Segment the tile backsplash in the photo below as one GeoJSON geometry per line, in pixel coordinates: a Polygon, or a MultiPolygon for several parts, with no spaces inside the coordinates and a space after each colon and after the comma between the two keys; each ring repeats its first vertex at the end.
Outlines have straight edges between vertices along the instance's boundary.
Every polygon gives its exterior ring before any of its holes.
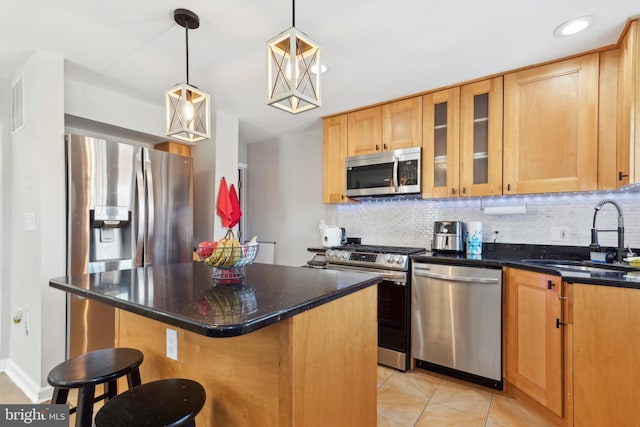
{"type": "MultiPolygon", "coordinates": [[[[595,206],[602,199],[612,199],[622,207],[625,230],[625,246],[640,247],[640,192],[636,189],[628,191],[547,194],[539,195],[480,197],[455,199],[363,201],[359,203],[341,204],[337,208],[338,225],[346,228],[348,237],[361,237],[364,244],[378,244],[404,246],[431,247],[434,220],[470,221],[479,221],[483,223],[483,242],[589,246],[595,206]],[[521,210],[526,206],[526,214],[487,215],[484,211],[484,207],[510,207],[521,210]],[[561,237],[566,232],[566,241],[561,237]]],[[[617,211],[613,205],[607,204],[598,213],[596,226],[600,230],[615,230],[617,226],[617,211]]],[[[600,232],[599,237],[601,246],[617,246],[617,234],[613,232],[600,232]]]]}

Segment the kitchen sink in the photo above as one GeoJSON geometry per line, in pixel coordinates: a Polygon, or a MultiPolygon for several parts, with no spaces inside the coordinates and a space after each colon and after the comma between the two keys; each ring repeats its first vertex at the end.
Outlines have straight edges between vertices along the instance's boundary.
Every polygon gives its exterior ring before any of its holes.
{"type": "Polygon", "coordinates": [[[577,272],[598,273],[614,273],[640,271],[640,269],[624,265],[610,264],[602,264],[589,261],[560,260],[548,259],[523,259],[522,262],[566,270],[577,272]]]}

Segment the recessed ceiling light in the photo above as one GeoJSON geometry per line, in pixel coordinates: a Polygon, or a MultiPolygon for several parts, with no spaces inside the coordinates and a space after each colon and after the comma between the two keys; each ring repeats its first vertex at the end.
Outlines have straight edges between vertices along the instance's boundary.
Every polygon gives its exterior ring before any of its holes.
{"type": "Polygon", "coordinates": [[[565,22],[558,26],[554,31],[554,35],[558,37],[562,37],[572,35],[584,31],[590,24],[593,18],[592,16],[583,16],[581,17],[575,18],[565,22]]]}

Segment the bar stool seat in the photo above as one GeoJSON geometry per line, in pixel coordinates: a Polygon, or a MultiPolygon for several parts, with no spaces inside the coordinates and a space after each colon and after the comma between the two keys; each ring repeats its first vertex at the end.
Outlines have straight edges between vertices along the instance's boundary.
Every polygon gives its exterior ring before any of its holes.
{"type": "Polygon", "coordinates": [[[70,389],[78,388],[78,403],[76,407],[70,409],[70,413],[76,412],[76,427],[92,426],[93,404],[104,399],[109,400],[117,396],[117,379],[126,375],[129,389],[141,384],[139,367],[143,360],[143,353],[136,349],[128,348],[110,348],[86,353],[61,363],[52,369],[48,376],[48,382],[54,389],[52,400],[52,404],[66,404],[70,389]],[[95,387],[100,384],[105,384],[105,393],[99,396],[95,397],[95,387]]]}
{"type": "Polygon", "coordinates": [[[165,426],[169,427],[188,426],[195,426],[195,417],[203,408],[206,398],[205,390],[198,382],[187,379],[165,379],[144,384],[122,393],[109,401],[97,412],[95,419],[96,427],[146,427],[165,426]]]}

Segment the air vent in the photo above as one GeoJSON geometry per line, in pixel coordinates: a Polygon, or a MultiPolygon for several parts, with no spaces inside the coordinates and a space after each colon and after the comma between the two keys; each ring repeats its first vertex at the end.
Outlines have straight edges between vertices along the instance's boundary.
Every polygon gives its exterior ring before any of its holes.
{"type": "Polygon", "coordinates": [[[23,81],[25,75],[21,75],[13,84],[11,88],[11,127],[12,135],[24,127],[25,123],[24,87],[23,81]]]}

